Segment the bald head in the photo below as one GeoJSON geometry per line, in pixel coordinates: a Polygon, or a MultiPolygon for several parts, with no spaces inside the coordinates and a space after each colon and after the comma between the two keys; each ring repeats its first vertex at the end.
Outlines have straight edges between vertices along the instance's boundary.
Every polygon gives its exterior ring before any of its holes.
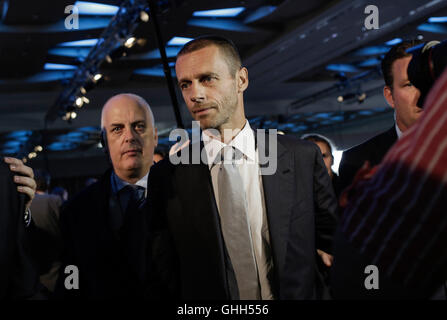
{"type": "Polygon", "coordinates": [[[157,132],[154,125],[154,118],[149,105],[142,97],[132,94],[127,93],[114,96],[107,101],[102,109],[101,122],[101,128],[106,135],[108,150],[114,171],[121,179],[130,183],[135,183],[147,174],[153,162],[153,157],[154,149],[157,144],[157,132]]]}
{"type": "Polygon", "coordinates": [[[105,121],[105,117],[107,114],[107,112],[114,108],[125,108],[129,103],[134,104],[144,109],[147,114],[147,119],[151,126],[154,131],[155,126],[153,114],[151,109],[149,105],[145,99],[135,94],[129,93],[122,93],[124,94],[119,94],[112,97],[107,100],[102,109],[101,118],[101,129],[104,129],[105,121]]]}

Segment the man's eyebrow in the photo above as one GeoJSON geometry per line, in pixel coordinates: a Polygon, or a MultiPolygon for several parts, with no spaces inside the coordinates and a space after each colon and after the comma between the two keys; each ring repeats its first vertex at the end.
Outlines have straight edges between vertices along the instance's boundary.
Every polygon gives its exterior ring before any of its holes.
{"type": "MultiPolygon", "coordinates": [[[[212,76],[216,77],[220,76],[216,73],[212,72],[206,72],[199,74],[194,77],[200,79],[207,76],[212,76]]],[[[183,79],[178,79],[178,84],[180,84],[186,82],[191,82],[191,80],[187,78],[181,78],[183,79]]]]}
{"type": "Polygon", "coordinates": [[[217,74],[213,72],[205,72],[207,73],[203,73],[199,75],[199,78],[202,78],[206,76],[211,76],[218,77],[218,74],[217,74]]]}

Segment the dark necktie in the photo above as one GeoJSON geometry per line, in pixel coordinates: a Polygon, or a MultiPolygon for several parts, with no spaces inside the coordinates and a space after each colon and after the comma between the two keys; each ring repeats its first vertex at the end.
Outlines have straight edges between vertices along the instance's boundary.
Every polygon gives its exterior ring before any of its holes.
{"type": "Polygon", "coordinates": [[[133,208],[138,209],[141,205],[143,202],[145,198],[145,188],[137,185],[128,185],[122,189],[127,189],[126,192],[128,195],[128,200],[125,212],[129,211],[129,209],[133,208]]]}

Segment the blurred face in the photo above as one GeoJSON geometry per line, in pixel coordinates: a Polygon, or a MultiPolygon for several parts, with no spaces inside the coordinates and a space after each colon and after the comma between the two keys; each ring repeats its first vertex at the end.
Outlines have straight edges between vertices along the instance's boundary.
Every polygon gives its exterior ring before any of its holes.
{"type": "Polygon", "coordinates": [[[146,107],[140,106],[136,100],[127,96],[117,96],[109,101],[104,108],[103,115],[103,124],[107,134],[107,142],[110,156],[114,171],[122,180],[132,183],[136,182],[148,173],[153,161],[153,155],[154,149],[157,144],[157,136],[152,127],[152,123],[149,112],[146,107]]]}
{"type": "Polygon", "coordinates": [[[164,159],[163,158],[160,154],[154,154],[153,159],[154,162],[156,163],[164,159]]]}
{"type": "Polygon", "coordinates": [[[392,66],[393,84],[393,88],[386,86],[384,89],[384,95],[389,105],[395,109],[396,118],[396,122],[399,128],[402,132],[406,131],[411,125],[417,121],[422,114],[423,110],[416,105],[420,95],[420,91],[410,83],[408,79],[407,70],[409,63],[411,60],[411,56],[407,57],[401,58],[393,62],[392,66]]]}
{"type": "Polygon", "coordinates": [[[328,172],[329,175],[332,179],[332,172],[331,167],[333,163],[333,158],[329,148],[327,144],[322,142],[318,142],[315,142],[318,146],[322,154],[324,162],[328,172]]]}
{"type": "Polygon", "coordinates": [[[242,128],[245,122],[245,117],[243,107],[243,93],[248,85],[248,74],[246,68],[241,68],[235,75],[230,73],[229,67],[225,59],[222,55],[218,47],[213,45],[179,56],[176,63],[176,72],[180,89],[186,104],[193,118],[198,121],[203,129],[212,128],[220,130],[228,128],[233,129],[242,128]]]}

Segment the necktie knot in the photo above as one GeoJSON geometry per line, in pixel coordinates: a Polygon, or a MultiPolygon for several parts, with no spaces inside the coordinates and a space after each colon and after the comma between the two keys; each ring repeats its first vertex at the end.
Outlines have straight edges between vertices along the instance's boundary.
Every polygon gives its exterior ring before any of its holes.
{"type": "Polygon", "coordinates": [[[217,164],[233,164],[237,161],[243,158],[243,154],[240,150],[233,146],[224,146],[219,152],[216,157],[214,161],[214,165],[217,164]]]}
{"type": "Polygon", "coordinates": [[[121,190],[121,194],[125,196],[127,199],[127,206],[124,207],[128,209],[130,205],[134,205],[138,208],[144,200],[145,198],[145,188],[137,185],[129,185],[131,184],[127,185],[121,190]]]}

